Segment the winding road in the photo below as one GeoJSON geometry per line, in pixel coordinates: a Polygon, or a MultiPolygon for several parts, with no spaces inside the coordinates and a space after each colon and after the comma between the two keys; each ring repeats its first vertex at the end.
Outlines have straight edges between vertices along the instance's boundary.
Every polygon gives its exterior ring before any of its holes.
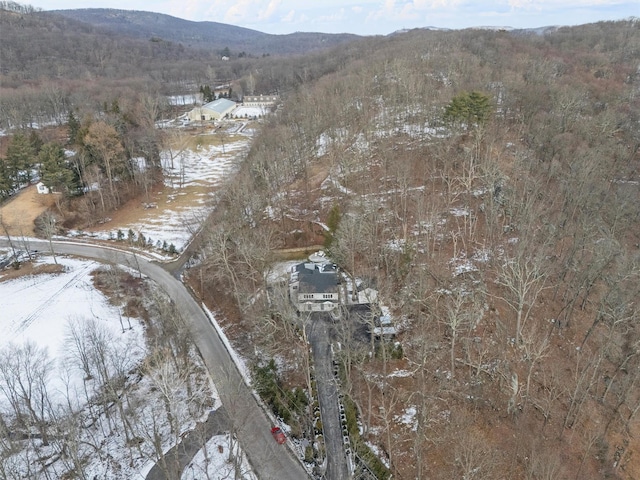
{"type": "MultiPolygon", "coordinates": [[[[186,321],[193,340],[198,348],[215,384],[229,418],[230,431],[237,437],[253,468],[254,473],[262,480],[302,480],[310,478],[300,461],[293,455],[290,449],[275,442],[270,433],[271,422],[267,413],[261,406],[250,387],[245,383],[229,352],[202,309],[182,283],[160,265],[139,255],[109,247],[71,242],[56,241],[52,244],[56,253],[85,257],[99,260],[110,263],[124,265],[136,270],[155,281],[173,300],[186,321]]],[[[49,242],[32,240],[29,245],[31,249],[37,248],[43,251],[49,251],[49,242]]],[[[7,245],[6,241],[0,240],[0,246],[7,245]]]]}

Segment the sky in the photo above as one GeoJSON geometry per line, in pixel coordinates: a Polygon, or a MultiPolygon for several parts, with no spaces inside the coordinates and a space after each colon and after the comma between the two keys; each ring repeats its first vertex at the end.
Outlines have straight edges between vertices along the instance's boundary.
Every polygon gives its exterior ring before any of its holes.
{"type": "Polygon", "coordinates": [[[88,8],[108,8],[156,12],[194,21],[214,21],[249,28],[267,33],[282,34],[298,32],[352,33],[362,35],[385,35],[399,30],[424,27],[458,28],[493,26],[520,28],[531,28],[555,25],[573,25],[590,23],[602,20],[618,20],[630,17],[640,17],[640,2],[636,0],[159,0],[34,0],[28,4],[43,10],[88,8]]]}

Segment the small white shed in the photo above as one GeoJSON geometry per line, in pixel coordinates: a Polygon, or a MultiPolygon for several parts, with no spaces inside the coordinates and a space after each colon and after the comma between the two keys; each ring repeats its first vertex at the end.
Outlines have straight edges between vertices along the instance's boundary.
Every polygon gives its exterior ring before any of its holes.
{"type": "Polygon", "coordinates": [[[36,185],[37,191],[40,194],[48,194],[50,193],[50,189],[42,182],[38,182],[36,185]]]}

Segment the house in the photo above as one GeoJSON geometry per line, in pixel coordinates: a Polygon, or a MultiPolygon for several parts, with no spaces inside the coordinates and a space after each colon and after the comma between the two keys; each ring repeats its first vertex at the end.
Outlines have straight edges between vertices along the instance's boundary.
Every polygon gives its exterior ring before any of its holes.
{"type": "Polygon", "coordinates": [[[250,107],[270,107],[276,104],[279,97],[276,95],[245,95],[243,98],[243,105],[250,107]]]}
{"type": "Polygon", "coordinates": [[[36,185],[36,187],[38,194],[48,194],[50,193],[50,189],[42,182],[38,182],[36,185]]]}
{"type": "Polygon", "coordinates": [[[381,315],[377,316],[374,321],[371,332],[376,337],[389,339],[395,337],[397,334],[397,329],[394,325],[390,312],[388,308],[383,306],[379,306],[380,312],[381,310],[381,315]]]}
{"type": "Polygon", "coordinates": [[[309,261],[298,264],[293,267],[289,283],[290,298],[298,310],[311,312],[316,311],[331,311],[340,305],[341,301],[338,270],[336,265],[328,260],[322,255],[315,254],[310,256],[309,261]]]}
{"type": "Polygon", "coordinates": [[[196,107],[189,112],[188,116],[190,121],[209,121],[218,120],[227,116],[236,108],[236,103],[225,98],[220,98],[201,106],[196,107]]]}

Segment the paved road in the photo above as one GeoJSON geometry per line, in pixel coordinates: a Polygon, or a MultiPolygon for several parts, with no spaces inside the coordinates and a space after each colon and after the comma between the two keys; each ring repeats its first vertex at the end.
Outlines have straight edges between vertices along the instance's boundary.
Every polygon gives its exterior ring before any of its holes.
{"type": "Polygon", "coordinates": [[[222,435],[229,431],[229,420],[224,407],[220,407],[210,413],[205,422],[199,424],[184,437],[179,444],[168,451],[165,455],[166,466],[156,463],[146,476],[146,480],[173,480],[179,478],[184,469],[191,461],[197,452],[201,450],[203,443],[215,435],[222,435]]]}
{"type": "MultiPolygon", "coordinates": [[[[286,446],[278,445],[271,436],[270,431],[271,423],[268,416],[253,395],[252,391],[246,384],[222,341],[199,305],[188,292],[184,285],[159,265],[134,254],[110,248],[70,242],[53,242],[56,253],[80,256],[97,259],[111,263],[125,265],[139,271],[156,282],[173,300],[186,321],[193,340],[199,350],[210,373],[229,417],[231,430],[237,437],[255,472],[261,480],[302,480],[310,477],[302,466],[286,446]]],[[[30,241],[30,248],[49,252],[49,243],[42,241],[30,241]]],[[[6,241],[0,241],[0,245],[6,245],[6,241]]]]}
{"type": "Polygon", "coordinates": [[[331,340],[331,327],[326,314],[316,313],[311,315],[309,323],[306,327],[307,335],[312,348],[318,392],[320,409],[324,433],[327,458],[327,468],[325,474],[326,480],[343,480],[349,478],[346,455],[345,455],[340,417],[337,381],[333,373],[332,355],[330,350],[331,340]]]}

